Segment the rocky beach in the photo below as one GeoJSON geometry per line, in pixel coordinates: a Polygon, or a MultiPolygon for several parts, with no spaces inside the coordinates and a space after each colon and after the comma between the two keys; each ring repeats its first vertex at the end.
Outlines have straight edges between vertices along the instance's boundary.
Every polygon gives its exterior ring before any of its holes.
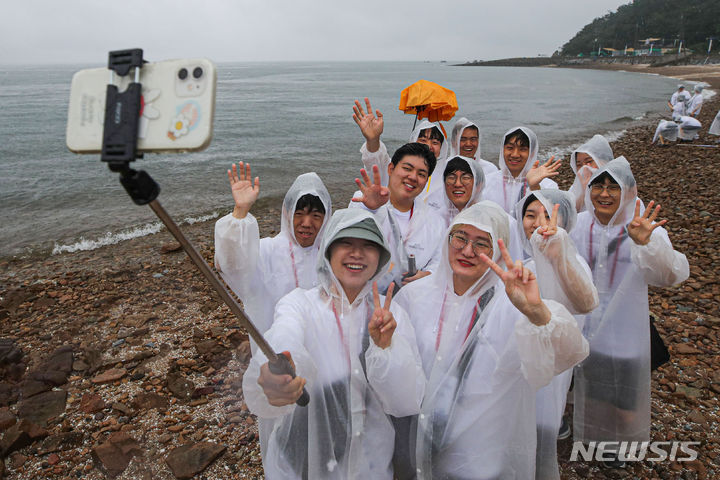
{"type": "MultiPolygon", "coordinates": [[[[40,258],[0,260],[0,479],[67,478],[102,479],[263,478],[255,418],[243,402],[241,382],[250,355],[247,335],[167,231],[92,250],[40,258]]],[[[652,440],[701,442],[697,460],[690,462],[635,462],[620,470],[605,469],[597,462],[568,462],[571,440],[559,442],[563,479],[610,478],[712,479],[720,477],[720,410],[720,358],[716,353],[720,332],[720,188],[714,169],[720,167],[720,149],[706,130],[720,107],[720,95],[705,102],[700,118],[703,125],[699,140],[661,147],[650,144],[659,116],[647,118],[612,144],[616,156],[623,155],[631,162],[642,200],[659,202],[674,247],[689,257],[691,279],[673,288],[650,290],[650,305],[657,329],[670,349],[671,360],[653,373],[652,440]]],[[[640,65],[615,65],[606,67],[708,82],[714,91],[720,91],[720,66],[693,66],[650,68],[640,65]]],[[[210,265],[213,257],[213,221],[182,227],[210,265]]],[[[260,220],[261,236],[274,235],[279,229],[279,205],[252,211],[260,220]]],[[[345,205],[355,187],[349,177],[347,191],[332,195],[336,205],[345,205]]],[[[559,182],[564,189],[570,186],[573,175],[566,160],[559,182]]],[[[127,208],[148,208],[134,206],[128,198],[127,208]]]]}

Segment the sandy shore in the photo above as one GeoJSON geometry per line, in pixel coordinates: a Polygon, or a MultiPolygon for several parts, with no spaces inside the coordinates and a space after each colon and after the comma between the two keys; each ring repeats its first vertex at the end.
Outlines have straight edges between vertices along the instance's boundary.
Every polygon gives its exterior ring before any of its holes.
{"type": "MultiPolygon", "coordinates": [[[[203,471],[205,478],[260,478],[262,474],[255,422],[242,400],[241,379],[248,358],[246,336],[181,251],[173,250],[173,239],[164,232],[91,251],[0,264],[0,427],[6,479],[53,478],[142,478],[171,479],[185,472],[203,471]],[[204,462],[193,462],[183,445],[203,453],[204,462]]],[[[663,147],[649,145],[658,118],[651,118],[613,144],[616,155],[624,155],[631,161],[642,199],[660,201],[673,244],[688,256],[692,274],[690,280],[675,288],[651,290],[651,311],[658,317],[657,327],[671,349],[672,361],[653,373],[653,440],[701,441],[699,459],[690,463],[665,462],[632,464],[623,471],[606,470],[594,463],[567,463],[571,441],[560,442],[563,478],[717,478],[720,474],[720,440],[717,396],[720,392],[720,359],[715,353],[720,331],[720,221],[720,189],[714,175],[720,156],[720,149],[696,146],[713,143],[705,132],[720,105],[720,96],[705,104],[700,119],[704,126],[700,141],[663,147]]],[[[704,81],[720,90],[720,67],[654,67],[651,73],[704,81]]],[[[209,262],[213,255],[213,221],[189,226],[184,229],[209,262]]],[[[275,234],[279,227],[278,208],[254,212],[261,220],[261,235],[275,234]]],[[[332,201],[345,205],[354,187],[350,181],[347,190],[332,201]]],[[[571,170],[566,166],[559,183],[566,188],[571,183],[571,170]]],[[[612,65],[617,69],[649,72],[646,66],[612,65]]]]}

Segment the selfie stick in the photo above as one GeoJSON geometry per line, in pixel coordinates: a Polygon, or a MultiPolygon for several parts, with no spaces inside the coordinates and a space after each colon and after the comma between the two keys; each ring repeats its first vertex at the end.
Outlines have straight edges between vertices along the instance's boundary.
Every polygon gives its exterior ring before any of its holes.
{"type": "MultiPolygon", "coordinates": [[[[137,153],[137,137],[141,100],[141,85],[138,80],[143,61],[141,48],[132,50],[114,51],[109,53],[108,67],[111,71],[111,84],[107,86],[105,118],[101,159],[108,164],[111,171],[121,173],[120,181],[136,205],[148,205],[181,245],[192,261],[236,317],[268,359],[270,371],[274,374],[296,376],[293,366],[287,356],[275,352],[245,313],[243,309],[233,297],[217,275],[208,265],[194,246],[186,237],[157,199],[161,188],[147,172],[132,170],[128,163],[143,156],[137,153]],[[135,68],[135,82],[130,84],[125,92],[119,93],[117,86],[113,85],[114,72],[121,76],[127,75],[131,68],[135,68]]],[[[296,402],[299,406],[306,406],[309,401],[309,393],[303,387],[303,392],[296,402]]]]}

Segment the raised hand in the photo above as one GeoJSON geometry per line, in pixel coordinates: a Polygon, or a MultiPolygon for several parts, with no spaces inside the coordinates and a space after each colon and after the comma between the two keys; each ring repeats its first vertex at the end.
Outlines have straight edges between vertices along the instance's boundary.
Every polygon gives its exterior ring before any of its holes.
{"type": "Polygon", "coordinates": [[[558,170],[563,162],[560,160],[555,160],[553,155],[548,161],[541,165],[537,159],[532,167],[528,172],[526,176],[526,179],[531,190],[535,190],[540,189],[540,183],[543,179],[555,176],[560,173],[558,170]]]}
{"type": "Polygon", "coordinates": [[[588,184],[593,174],[596,170],[589,166],[585,165],[579,169],[577,173],[577,176],[581,184],[583,193],[587,187],[588,184]]]}
{"type": "Polygon", "coordinates": [[[397,324],[389,308],[391,303],[394,287],[394,283],[391,283],[387,291],[384,305],[381,308],[380,300],[380,296],[378,292],[377,282],[373,282],[373,300],[375,309],[368,324],[368,332],[374,343],[379,347],[384,349],[390,346],[392,337],[397,324]]]}
{"type": "Polygon", "coordinates": [[[364,100],[367,108],[367,112],[364,111],[360,102],[356,99],[353,108],[353,119],[360,129],[367,142],[367,148],[369,152],[376,152],[379,148],[379,140],[384,128],[384,122],[382,113],[378,110],[373,111],[369,100],[366,96],[364,100]]]}
{"type": "Polygon", "coordinates": [[[485,254],[480,254],[480,259],[499,276],[505,285],[505,291],[512,304],[530,320],[534,325],[544,325],[550,321],[550,312],[540,298],[540,294],[535,275],[523,265],[522,260],[513,261],[502,239],[498,239],[498,246],[503,259],[508,270],[502,268],[485,254]]]}
{"type": "Polygon", "coordinates": [[[237,166],[232,163],[232,169],[227,171],[228,176],[235,205],[233,212],[233,216],[240,219],[245,218],[250,209],[257,199],[260,191],[259,177],[255,177],[254,186],[252,181],[250,164],[245,164],[239,161],[239,176],[237,166]]]}
{"type": "Polygon", "coordinates": [[[418,270],[416,274],[412,276],[405,276],[410,272],[404,272],[403,275],[402,286],[406,285],[409,283],[420,279],[431,274],[433,272],[421,270],[418,270]]]}
{"type": "Polygon", "coordinates": [[[540,226],[536,232],[544,238],[539,245],[539,249],[548,259],[555,260],[561,255],[561,245],[557,242],[549,242],[548,240],[558,233],[558,226],[559,204],[555,204],[549,221],[545,216],[543,211],[540,217],[540,226]]]}
{"type": "MultiPolygon", "coordinates": [[[[273,374],[269,368],[267,361],[261,368],[258,383],[263,390],[270,404],[277,407],[294,404],[302,394],[306,381],[304,378],[298,376],[293,379],[290,375],[286,374],[278,375],[273,374]]],[[[295,367],[290,354],[288,351],[282,353],[287,356],[294,368],[295,367]]]]}
{"type": "Polygon", "coordinates": [[[370,178],[365,169],[360,170],[363,181],[362,183],[357,177],[355,181],[362,194],[362,197],[354,197],[351,201],[358,202],[362,202],[369,210],[376,210],[386,203],[389,198],[389,189],[381,185],[381,179],[378,165],[373,165],[373,181],[371,182],[370,178]]]}
{"type": "Polygon", "coordinates": [[[668,219],[664,219],[656,223],[653,223],[657,217],[661,207],[659,204],[653,209],[655,202],[651,201],[648,205],[647,209],[640,215],[641,200],[637,198],[633,220],[627,225],[628,235],[637,245],[648,245],[651,235],[654,229],[666,224],[668,219]]]}

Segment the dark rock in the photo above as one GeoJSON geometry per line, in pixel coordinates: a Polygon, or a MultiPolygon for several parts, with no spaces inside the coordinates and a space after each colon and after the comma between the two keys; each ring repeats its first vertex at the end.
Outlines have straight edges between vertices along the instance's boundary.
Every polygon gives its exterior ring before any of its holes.
{"type": "Polygon", "coordinates": [[[205,340],[196,343],[195,346],[198,354],[202,355],[210,353],[216,353],[221,351],[224,349],[214,340],[205,340]]]}
{"type": "Polygon", "coordinates": [[[67,373],[61,371],[48,369],[49,370],[36,371],[30,372],[28,375],[31,379],[44,382],[49,384],[53,386],[59,386],[64,384],[67,380],[67,373]]]}
{"type": "Polygon", "coordinates": [[[133,406],[138,409],[153,409],[166,410],[168,407],[168,402],[167,398],[162,396],[155,393],[140,393],[133,401],[133,406]]]}
{"type": "Polygon", "coordinates": [[[14,339],[6,338],[2,338],[0,341],[0,365],[10,364],[17,363],[21,360],[23,355],[22,351],[16,344],[14,339]]]}
{"type": "Polygon", "coordinates": [[[174,252],[180,251],[182,248],[181,244],[177,242],[168,242],[170,243],[163,244],[160,249],[160,253],[162,254],[166,254],[174,252]]]}
{"type": "Polygon", "coordinates": [[[46,370],[51,371],[59,371],[68,374],[72,371],[73,357],[73,347],[70,345],[64,345],[53,352],[45,362],[46,370]]]}
{"type": "Polygon", "coordinates": [[[48,391],[52,389],[52,385],[37,380],[27,379],[22,383],[21,388],[21,394],[23,398],[28,398],[38,394],[44,392],[48,391]]]}
{"type": "Polygon", "coordinates": [[[88,374],[94,374],[102,365],[102,354],[99,350],[92,348],[87,348],[83,350],[83,354],[85,363],[89,366],[88,374]]]}
{"type": "Polygon", "coordinates": [[[112,408],[117,411],[123,414],[128,416],[132,416],[133,412],[131,408],[119,402],[113,402],[112,404],[112,408]]]}
{"type": "Polygon", "coordinates": [[[86,393],[82,396],[79,407],[82,412],[87,413],[94,413],[103,410],[106,406],[104,401],[100,395],[93,393],[86,393]]]}
{"type": "Polygon", "coordinates": [[[110,477],[114,477],[122,473],[127,467],[133,456],[142,454],[142,449],[138,443],[131,437],[124,432],[115,432],[102,444],[93,449],[93,456],[98,466],[104,470],[110,477]]]}
{"type": "Polygon", "coordinates": [[[200,442],[195,444],[187,444],[173,450],[166,459],[167,464],[177,479],[190,479],[205,469],[218,457],[226,450],[225,446],[209,442],[200,442]]]}
{"type": "Polygon", "coordinates": [[[3,431],[10,427],[16,423],[16,417],[6,408],[0,408],[0,431],[3,431]]]}
{"type": "Polygon", "coordinates": [[[248,339],[247,334],[244,334],[238,331],[233,331],[227,338],[228,340],[234,348],[236,348],[240,345],[246,340],[248,339]]]}
{"type": "Polygon", "coordinates": [[[194,390],[192,394],[192,398],[198,398],[202,396],[211,394],[215,391],[215,387],[211,386],[206,386],[204,387],[199,387],[194,390]]]}
{"type": "Polygon", "coordinates": [[[47,436],[48,432],[44,429],[30,421],[26,420],[22,420],[6,430],[0,443],[0,457],[7,456],[8,454],[25,447],[30,444],[39,439],[47,436]]]}
{"type": "Polygon", "coordinates": [[[181,372],[173,371],[168,373],[166,378],[167,388],[178,398],[182,400],[188,400],[190,399],[195,388],[195,384],[180,373],[181,372]]]}
{"type": "Polygon", "coordinates": [[[17,401],[18,397],[18,391],[10,383],[0,382],[0,406],[8,406],[13,404],[17,401]]]}
{"type": "Polygon", "coordinates": [[[251,349],[250,344],[248,340],[241,343],[237,349],[237,358],[239,362],[244,364],[249,362],[251,355],[251,349]]]}
{"type": "Polygon", "coordinates": [[[50,418],[56,417],[64,412],[66,407],[66,400],[67,392],[63,390],[44,392],[21,401],[18,408],[18,417],[30,420],[41,425],[45,425],[50,418]]]}
{"type": "Polygon", "coordinates": [[[62,432],[58,434],[47,437],[42,443],[38,451],[38,454],[43,455],[59,451],[63,447],[70,448],[80,446],[83,441],[83,433],[79,431],[71,431],[69,432],[62,432]]]}

